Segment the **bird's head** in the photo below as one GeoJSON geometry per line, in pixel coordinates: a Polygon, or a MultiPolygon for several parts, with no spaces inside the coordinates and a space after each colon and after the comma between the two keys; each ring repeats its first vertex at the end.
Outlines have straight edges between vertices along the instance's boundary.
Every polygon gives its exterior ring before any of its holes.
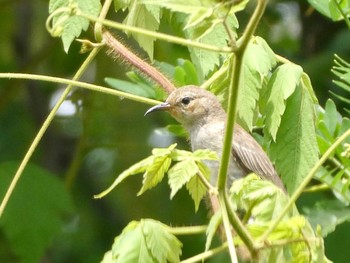
{"type": "Polygon", "coordinates": [[[164,103],[162,103],[151,108],[144,114],[146,115],[155,111],[168,111],[175,119],[186,127],[190,129],[193,125],[202,124],[208,121],[208,118],[225,118],[225,113],[220,103],[214,94],[208,91],[200,88],[196,86],[185,86],[177,89],[171,93],[164,103]]]}

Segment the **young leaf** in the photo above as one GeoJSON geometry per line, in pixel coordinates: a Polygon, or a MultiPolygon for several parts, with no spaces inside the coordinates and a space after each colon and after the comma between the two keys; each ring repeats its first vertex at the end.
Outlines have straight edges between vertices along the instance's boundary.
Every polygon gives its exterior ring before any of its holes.
{"type": "Polygon", "coordinates": [[[153,162],[147,169],[143,177],[143,183],[142,187],[138,193],[138,196],[142,194],[147,190],[152,188],[162,181],[164,175],[168,170],[171,164],[171,157],[170,159],[167,155],[165,156],[159,156],[154,158],[153,162]]]}
{"type": "Polygon", "coordinates": [[[315,114],[313,101],[307,90],[303,86],[302,81],[295,90],[293,94],[287,99],[286,108],[281,120],[280,127],[276,135],[276,142],[271,143],[271,157],[275,162],[276,169],[280,173],[289,193],[292,193],[299,185],[313,166],[318,161],[318,150],[316,138],[314,119],[315,114]]]}
{"type": "Polygon", "coordinates": [[[288,63],[278,67],[274,72],[269,80],[267,89],[269,93],[269,97],[267,102],[265,111],[266,119],[266,131],[272,136],[273,140],[276,140],[276,135],[279,127],[281,123],[281,118],[284,113],[286,106],[286,101],[293,93],[300,82],[301,76],[303,71],[301,67],[291,63],[288,63]]]}
{"type": "Polygon", "coordinates": [[[87,31],[89,24],[89,20],[85,18],[75,15],[73,11],[77,9],[83,13],[93,16],[97,17],[101,9],[101,5],[99,0],[91,0],[87,1],[83,0],[77,0],[73,1],[69,0],[50,0],[49,5],[49,13],[51,14],[56,11],[60,9],[67,9],[67,11],[58,13],[53,17],[52,26],[52,33],[54,37],[61,37],[63,44],[65,52],[67,53],[71,44],[75,38],[79,37],[82,31],[87,31]]]}
{"type": "Polygon", "coordinates": [[[181,249],[182,245],[180,241],[168,231],[168,227],[160,222],[150,219],[143,219],[140,221],[131,221],[118,237],[116,237],[111,250],[105,256],[102,262],[105,263],[126,263],[143,262],[147,263],[160,262],[179,262],[179,258],[181,254],[181,249]]]}
{"type": "Polygon", "coordinates": [[[193,159],[188,159],[177,163],[168,171],[168,175],[169,179],[168,182],[170,186],[171,190],[171,198],[175,197],[174,196],[181,187],[188,182],[194,176],[199,172],[199,169],[196,163],[193,159]]]}
{"type": "Polygon", "coordinates": [[[94,195],[94,198],[98,199],[103,197],[113,190],[113,189],[123,181],[130,176],[143,172],[145,172],[148,166],[152,164],[154,160],[154,156],[150,156],[133,165],[129,168],[121,173],[112,184],[111,186],[102,192],[98,194],[94,195]]]}

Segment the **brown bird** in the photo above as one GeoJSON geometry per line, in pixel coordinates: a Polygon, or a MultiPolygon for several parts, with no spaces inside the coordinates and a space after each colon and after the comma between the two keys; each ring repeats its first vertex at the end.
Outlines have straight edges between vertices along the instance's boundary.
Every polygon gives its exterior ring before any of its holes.
{"type": "MultiPolygon", "coordinates": [[[[161,110],[167,111],[189,132],[192,149],[194,151],[198,149],[209,149],[216,152],[221,157],[223,145],[225,126],[227,116],[219,101],[215,95],[208,91],[192,85],[176,89],[169,96],[166,101],[149,109],[145,114],[146,115],[152,112],[161,110]]],[[[264,179],[272,182],[285,191],[285,188],[281,180],[268,157],[261,147],[250,134],[243,129],[239,124],[235,124],[234,129],[232,148],[232,153],[228,171],[229,186],[233,180],[241,178],[252,172],[264,179]]],[[[216,184],[219,167],[219,161],[204,161],[211,171],[211,183],[216,184]]]]}

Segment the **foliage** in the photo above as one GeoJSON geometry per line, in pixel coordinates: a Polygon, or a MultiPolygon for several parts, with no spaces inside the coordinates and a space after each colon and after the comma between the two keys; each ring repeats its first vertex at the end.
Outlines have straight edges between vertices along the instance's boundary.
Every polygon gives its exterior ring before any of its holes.
{"type": "MultiPolygon", "coordinates": [[[[323,109],[319,104],[309,77],[303,67],[280,56],[268,38],[256,35],[255,30],[265,9],[266,0],[258,0],[253,14],[247,1],[184,0],[113,0],[115,16],[111,15],[110,6],[113,2],[108,0],[101,6],[100,1],[64,0],[50,0],[46,26],[51,35],[62,39],[64,51],[73,58],[74,42],[78,37],[90,39],[79,40],[92,51],[72,79],[78,80],[94,60],[97,66],[90,71],[112,88],[107,88],[82,82],[72,82],[48,76],[20,75],[0,75],[2,77],[39,79],[69,85],[53,108],[18,169],[12,182],[16,189],[5,191],[17,164],[0,162],[1,196],[5,196],[0,209],[0,224],[12,250],[24,262],[36,262],[40,260],[51,241],[64,225],[62,217],[73,212],[72,201],[63,186],[50,172],[27,163],[63,101],[70,96],[75,108],[75,119],[70,119],[65,132],[79,141],[72,163],[66,175],[66,185],[70,187],[84,163],[88,163],[81,171],[90,181],[88,194],[107,184],[110,179],[102,176],[104,169],[115,175],[115,161],[120,171],[129,161],[143,155],[147,148],[133,142],[146,132],[139,119],[135,120],[128,109],[116,107],[116,102],[109,96],[98,95],[94,97],[72,89],[72,85],[149,104],[165,98],[164,92],[143,74],[139,75],[141,68],[117,75],[101,62],[103,56],[95,57],[103,44],[103,30],[117,29],[131,38],[147,53],[149,60],[178,86],[200,85],[217,95],[228,112],[237,105],[237,111],[229,116],[230,120],[237,116],[237,122],[250,131],[262,131],[261,141],[288,190],[289,196],[269,182],[260,180],[253,174],[234,182],[228,193],[209,180],[210,173],[203,160],[220,161],[215,153],[204,149],[193,152],[177,149],[171,138],[165,148],[155,147],[150,155],[121,172],[108,189],[94,197],[99,198],[112,193],[99,202],[104,209],[88,213],[92,221],[101,220],[103,226],[108,219],[100,215],[119,208],[118,219],[132,209],[133,204],[129,196],[140,195],[147,200],[151,188],[153,194],[161,191],[162,197],[146,205],[138,206],[136,217],[142,218],[159,202],[164,202],[162,187],[165,177],[170,188],[170,199],[181,197],[181,189],[186,189],[194,202],[195,212],[201,213],[201,202],[206,196],[217,201],[217,209],[204,227],[192,225],[178,229],[153,219],[139,219],[128,224],[115,239],[111,249],[106,252],[106,246],[100,249],[100,254],[105,253],[102,262],[177,262],[189,256],[188,262],[203,261],[212,256],[216,263],[220,251],[228,251],[232,262],[236,262],[235,253],[246,249],[258,262],[327,262],[323,238],[335,232],[338,225],[350,221],[349,137],[339,141],[350,129],[350,120],[343,117],[332,100],[328,99],[323,109]],[[198,242],[199,252],[191,248],[178,236],[206,232],[205,245],[198,242]],[[295,203],[302,193],[321,194],[326,190],[326,194],[314,204],[297,207],[295,203]],[[137,192],[134,178],[135,174],[143,174],[142,184],[137,192]],[[117,198],[118,208],[107,203],[119,192],[123,198],[117,198]],[[120,133],[132,122],[136,123],[135,132],[120,133]],[[112,109],[113,113],[105,122],[105,109],[112,109]],[[104,136],[111,130],[117,143],[104,136]],[[121,152],[115,149],[123,143],[127,145],[121,152]],[[221,232],[222,240],[216,240],[216,232],[221,232]],[[114,21],[105,20],[108,11],[114,21]],[[85,33],[89,28],[93,29],[94,36],[85,33]],[[74,121],[76,133],[69,132],[74,121]],[[124,186],[111,193],[122,181],[124,186]],[[232,91],[237,91],[238,96],[232,99],[232,91]],[[126,116],[124,122],[114,116],[126,116]],[[23,178],[16,184],[25,167],[23,178]],[[174,43],[182,45],[186,48],[174,47],[174,43]],[[238,233],[233,234],[230,223],[238,233]],[[133,138],[126,143],[126,136],[133,138]],[[95,171],[99,176],[90,176],[95,171]],[[6,197],[11,197],[7,206],[6,197]]],[[[344,20],[349,26],[349,1],[309,1],[311,6],[334,21],[344,20]]],[[[342,91],[332,93],[346,105],[350,104],[346,94],[350,91],[349,62],[336,55],[332,71],[337,78],[334,82],[342,91]]],[[[171,124],[167,127],[176,134],[187,135],[179,126],[171,124]]],[[[183,216],[185,204],[172,213],[183,216]]],[[[174,217],[168,214],[167,223],[178,224],[174,217]]],[[[162,203],[159,216],[165,218],[165,205],[162,203]]],[[[112,221],[113,235],[119,231],[112,221]]],[[[91,227],[87,233],[99,235],[91,227]]],[[[72,242],[76,248],[83,242],[72,242]]],[[[122,58],[116,64],[126,64],[122,58]]],[[[87,200],[78,199],[79,204],[87,200]]]]}

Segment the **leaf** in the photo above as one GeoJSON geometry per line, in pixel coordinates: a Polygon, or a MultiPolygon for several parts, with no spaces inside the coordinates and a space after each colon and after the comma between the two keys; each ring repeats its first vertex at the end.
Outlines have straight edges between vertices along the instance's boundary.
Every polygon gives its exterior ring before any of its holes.
{"type": "Polygon", "coordinates": [[[350,222],[350,207],[345,205],[337,200],[323,200],[318,202],[312,207],[303,207],[303,211],[308,218],[310,222],[314,229],[316,229],[318,225],[321,226],[322,236],[325,237],[329,234],[335,231],[336,226],[345,222],[350,222]]]}
{"type": "Polygon", "coordinates": [[[83,30],[86,31],[89,25],[89,20],[80,16],[76,15],[74,10],[77,9],[82,13],[97,17],[100,11],[101,7],[100,1],[96,0],[91,0],[87,1],[83,0],[50,0],[49,5],[49,13],[51,14],[56,11],[60,9],[67,9],[67,11],[58,13],[53,17],[52,24],[52,35],[55,37],[61,37],[63,44],[65,52],[67,53],[71,44],[75,38],[79,37],[83,30]]]}
{"type": "Polygon", "coordinates": [[[301,76],[303,71],[301,67],[291,63],[287,63],[280,66],[274,71],[268,83],[268,87],[267,88],[269,92],[268,100],[266,104],[265,114],[266,116],[266,126],[265,130],[271,135],[274,141],[276,140],[276,135],[279,127],[281,123],[282,116],[284,113],[286,106],[285,104],[287,99],[291,96],[300,82],[301,76]]]}
{"type": "Polygon", "coordinates": [[[111,86],[111,87],[116,89],[122,91],[139,96],[148,98],[152,98],[155,99],[156,95],[155,90],[151,87],[147,85],[140,85],[140,83],[136,84],[126,81],[113,78],[105,78],[105,82],[111,86]]]}
{"type": "MultiPolygon", "coordinates": [[[[64,217],[73,212],[73,204],[70,196],[62,182],[58,178],[57,176],[39,167],[32,164],[28,164],[22,175],[21,179],[18,183],[0,220],[1,231],[8,241],[11,248],[19,258],[19,262],[40,262],[55,236],[61,232],[64,225],[64,217]]],[[[0,164],[0,195],[1,201],[19,164],[16,162],[6,162],[0,164]]]]}
{"type": "Polygon", "coordinates": [[[153,163],[149,166],[148,166],[143,178],[142,188],[140,190],[137,195],[141,195],[142,194],[147,190],[151,189],[152,188],[162,181],[164,175],[168,170],[171,164],[171,157],[170,159],[167,155],[165,156],[161,156],[154,158],[153,163]]]}
{"type": "Polygon", "coordinates": [[[182,244],[176,237],[169,232],[167,226],[157,221],[150,219],[142,219],[140,222],[132,221],[126,226],[120,235],[116,237],[112,248],[111,252],[107,252],[107,256],[105,255],[103,263],[107,263],[111,262],[116,263],[126,263],[143,262],[147,263],[160,262],[180,262],[179,258],[181,254],[181,250],[182,244]],[[112,257],[112,261],[110,261],[112,257]]]}
{"type": "Polygon", "coordinates": [[[99,199],[103,197],[109,193],[118,185],[123,181],[130,176],[143,172],[145,172],[148,166],[152,164],[154,161],[154,156],[150,156],[133,165],[129,168],[121,173],[115,180],[112,184],[112,185],[102,192],[93,196],[95,199],[99,199]]]}
{"type": "MultiPolygon", "coordinates": [[[[139,28],[143,28],[152,31],[158,30],[160,22],[161,14],[161,9],[157,6],[147,5],[143,4],[141,0],[130,0],[128,6],[128,10],[129,12],[127,16],[124,21],[125,24],[131,26],[139,28]]],[[[130,33],[126,33],[133,36],[138,43],[148,54],[150,59],[153,60],[154,48],[154,42],[156,39],[155,37],[147,36],[142,34],[130,33]]]]}
{"type": "MultiPolygon", "coordinates": [[[[334,64],[335,64],[332,69],[332,73],[336,75],[339,79],[340,80],[333,80],[334,83],[343,90],[346,94],[350,93],[350,63],[347,62],[341,58],[337,55],[335,55],[334,64]]],[[[339,94],[332,92],[332,94],[342,101],[346,103],[348,105],[350,105],[350,100],[347,98],[350,96],[344,96],[344,94],[339,94]]]]}
{"type": "Polygon", "coordinates": [[[168,171],[168,175],[169,179],[168,182],[171,189],[171,194],[170,198],[172,199],[180,188],[185,184],[194,176],[199,172],[199,168],[198,167],[193,159],[188,159],[177,163],[168,171]]]}
{"type": "Polygon", "coordinates": [[[256,111],[256,105],[260,95],[259,94],[263,84],[264,78],[270,74],[270,70],[275,66],[277,62],[276,57],[274,53],[265,41],[265,40],[259,37],[254,37],[250,42],[247,47],[244,58],[242,76],[241,87],[239,91],[239,97],[238,101],[240,102],[238,109],[238,115],[240,119],[251,132],[253,125],[254,115],[256,111]]]}
{"type": "MultiPolygon", "coordinates": [[[[201,180],[198,175],[195,175],[187,182],[186,187],[188,190],[195,204],[195,211],[197,212],[201,201],[206,194],[207,192],[207,188],[201,180]]],[[[198,166],[200,171],[205,178],[208,179],[210,175],[210,171],[208,171],[208,168],[202,163],[201,162],[197,163],[198,166]]]]}
{"type": "Polygon", "coordinates": [[[303,86],[302,81],[295,90],[293,94],[288,98],[284,115],[282,116],[281,123],[276,136],[276,142],[271,143],[271,149],[270,156],[275,163],[276,168],[286,186],[289,193],[293,193],[303,180],[309,171],[318,160],[318,150],[315,131],[314,110],[314,105],[308,92],[303,86]]]}
{"type": "Polygon", "coordinates": [[[333,101],[329,99],[328,99],[325,106],[324,122],[327,128],[327,129],[331,136],[334,136],[337,126],[338,123],[340,122],[341,118],[340,114],[338,113],[335,105],[333,101]]]}

